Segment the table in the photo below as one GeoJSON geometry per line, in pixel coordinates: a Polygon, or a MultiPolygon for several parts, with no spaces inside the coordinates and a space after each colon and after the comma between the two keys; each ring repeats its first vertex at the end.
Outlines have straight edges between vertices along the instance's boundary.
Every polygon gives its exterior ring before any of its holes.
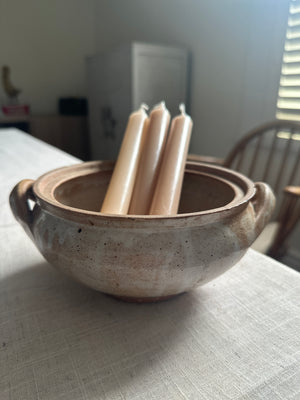
{"type": "Polygon", "coordinates": [[[22,229],[13,218],[8,205],[8,195],[15,183],[24,178],[36,178],[46,171],[60,166],[74,164],[79,160],[20,131],[13,129],[0,131],[0,174],[2,186],[0,196],[0,400],[38,400],[147,399],[223,399],[247,400],[262,399],[300,399],[300,375],[300,316],[299,309],[300,275],[295,271],[251,249],[235,267],[214,281],[198,289],[168,301],[156,304],[127,304],[82,286],[59,273],[46,262],[22,229]]]}

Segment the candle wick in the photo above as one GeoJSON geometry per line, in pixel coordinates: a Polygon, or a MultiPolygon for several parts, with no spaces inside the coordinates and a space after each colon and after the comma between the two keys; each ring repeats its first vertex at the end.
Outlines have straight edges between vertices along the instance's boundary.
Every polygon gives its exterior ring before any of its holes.
{"type": "Polygon", "coordinates": [[[165,109],[166,108],[165,101],[161,101],[161,102],[154,105],[153,108],[154,109],[161,108],[165,109]]]}
{"type": "Polygon", "coordinates": [[[141,103],[140,108],[141,109],[145,110],[145,111],[149,110],[149,106],[147,104],[143,103],[141,103]]]}
{"type": "Polygon", "coordinates": [[[185,109],[185,105],[186,104],[182,103],[179,105],[179,109],[182,115],[185,115],[186,113],[185,109]]]}

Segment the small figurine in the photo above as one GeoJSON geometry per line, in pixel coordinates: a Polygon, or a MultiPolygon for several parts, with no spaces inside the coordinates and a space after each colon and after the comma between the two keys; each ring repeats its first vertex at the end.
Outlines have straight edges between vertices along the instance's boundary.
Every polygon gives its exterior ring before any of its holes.
{"type": "Polygon", "coordinates": [[[17,98],[21,91],[20,89],[15,88],[10,79],[10,68],[7,66],[3,66],[2,69],[2,84],[5,92],[9,98],[13,101],[17,103],[18,99],[17,98]]]}

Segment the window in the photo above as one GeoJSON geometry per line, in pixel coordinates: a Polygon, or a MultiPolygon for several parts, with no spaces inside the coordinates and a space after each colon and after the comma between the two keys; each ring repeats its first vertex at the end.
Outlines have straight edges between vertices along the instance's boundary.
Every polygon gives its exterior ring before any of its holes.
{"type": "MultiPolygon", "coordinates": [[[[284,50],[281,74],[277,105],[276,117],[280,119],[300,121],[300,0],[291,0],[289,14],[288,25],[284,50]]],[[[300,140],[300,138],[296,137],[292,139],[300,140]]]]}

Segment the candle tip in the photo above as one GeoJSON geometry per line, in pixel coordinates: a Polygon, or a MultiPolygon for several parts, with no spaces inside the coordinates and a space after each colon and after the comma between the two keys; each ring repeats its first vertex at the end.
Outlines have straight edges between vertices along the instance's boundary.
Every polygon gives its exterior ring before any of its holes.
{"type": "Polygon", "coordinates": [[[166,109],[166,106],[165,101],[160,101],[162,102],[158,103],[153,106],[153,110],[162,109],[166,109]]]}
{"type": "Polygon", "coordinates": [[[143,103],[142,103],[140,107],[142,109],[146,111],[149,110],[149,106],[147,104],[143,103]]]}
{"type": "Polygon", "coordinates": [[[182,115],[185,115],[186,113],[185,108],[185,104],[184,103],[180,103],[179,108],[180,111],[182,115]]]}

